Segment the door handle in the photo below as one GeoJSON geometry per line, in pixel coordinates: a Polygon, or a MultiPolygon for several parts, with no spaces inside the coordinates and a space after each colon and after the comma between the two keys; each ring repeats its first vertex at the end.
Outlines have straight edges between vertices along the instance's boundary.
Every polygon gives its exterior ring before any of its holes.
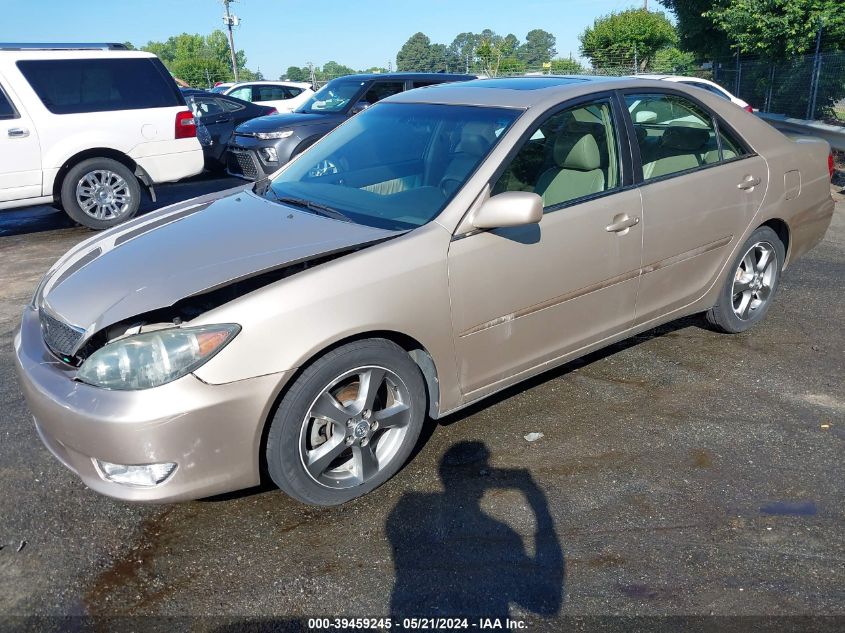
{"type": "Polygon", "coordinates": [[[737,188],[741,190],[751,190],[755,187],[760,184],[761,180],[760,178],[749,175],[744,178],[744,180],[737,184],[737,188]]]}
{"type": "Polygon", "coordinates": [[[632,227],[637,225],[640,221],[640,217],[630,217],[626,214],[619,214],[613,217],[613,222],[606,227],[606,231],[624,234],[632,227]]]}
{"type": "Polygon", "coordinates": [[[8,137],[13,138],[21,138],[29,136],[29,130],[25,128],[9,128],[8,131],[8,137]]]}

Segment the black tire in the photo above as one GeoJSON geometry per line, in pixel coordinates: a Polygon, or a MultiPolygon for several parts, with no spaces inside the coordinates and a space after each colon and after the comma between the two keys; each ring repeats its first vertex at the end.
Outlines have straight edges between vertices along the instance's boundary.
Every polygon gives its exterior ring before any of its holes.
{"type": "MultiPolygon", "coordinates": [[[[270,423],[265,452],[267,470],[274,483],[288,495],[306,504],[322,506],[338,505],[370,492],[393,476],[404,464],[415,446],[425,419],[426,395],[423,377],[419,368],[404,349],[386,339],[367,339],[342,346],[329,352],[315,361],[302,372],[282,399],[270,423]],[[301,452],[301,442],[308,434],[310,415],[316,400],[341,375],[366,366],[378,366],[395,375],[401,382],[403,397],[409,409],[404,434],[397,440],[391,440],[396,446],[392,455],[368,480],[342,488],[332,487],[318,482],[306,469],[301,452]]],[[[369,449],[379,450],[381,438],[373,431],[373,442],[369,449]]],[[[351,441],[352,429],[346,433],[346,440],[351,441]]],[[[392,431],[381,429],[383,434],[392,431]]],[[[343,460],[344,452],[337,458],[343,460]]]]}
{"type": "Polygon", "coordinates": [[[128,220],[135,216],[140,205],[141,197],[141,189],[139,181],[132,171],[122,163],[110,158],[91,158],[83,161],[71,168],[65,176],[62,182],[60,192],[61,204],[66,213],[75,221],[82,225],[95,230],[102,230],[110,228],[128,220]],[[98,219],[85,212],[77,199],[77,186],[87,175],[99,171],[106,171],[118,175],[125,183],[128,194],[128,201],[125,208],[113,217],[98,219]]]}
{"type": "MultiPolygon", "coordinates": [[[[738,255],[729,267],[727,276],[716,303],[706,314],[707,322],[716,329],[725,333],[739,333],[748,329],[763,319],[771,306],[778,287],[785,257],[785,247],[775,231],[763,225],[754,231],[739,250],[738,255]],[[743,319],[735,310],[735,297],[740,297],[741,293],[734,295],[734,282],[738,280],[738,274],[745,258],[754,245],[764,245],[760,248],[771,246],[776,260],[771,268],[771,276],[768,283],[769,290],[764,301],[758,307],[747,310],[747,316],[743,319]]],[[[744,305],[740,298],[740,306],[744,305]]]]}

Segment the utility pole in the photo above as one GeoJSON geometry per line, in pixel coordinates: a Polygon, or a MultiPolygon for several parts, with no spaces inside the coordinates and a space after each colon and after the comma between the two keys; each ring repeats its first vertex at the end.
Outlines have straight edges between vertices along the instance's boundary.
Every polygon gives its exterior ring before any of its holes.
{"type": "Polygon", "coordinates": [[[240,21],[238,17],[230,13],[230,3],[235,0],[222,0],[224,6],[225,12],[223,19],[228,31],[232,68],[235,82],[239,82],[239,76],[236,53],[235,49],[233,31],[233,27],[238,25],[240,21]]]}
{"type": "Polygon", "coordinates": [[[644,0],[644,10],[647,11],[648,11],[648,0],[644,0]]]}

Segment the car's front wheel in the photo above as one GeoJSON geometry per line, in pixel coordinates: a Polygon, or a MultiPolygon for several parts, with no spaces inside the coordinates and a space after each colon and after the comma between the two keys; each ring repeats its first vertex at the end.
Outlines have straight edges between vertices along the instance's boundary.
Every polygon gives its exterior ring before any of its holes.
{"type": "Polygon", "coordinates": [[[719,330],[728,333],[738,333],[746,330],[763,319],[769,309],[778,286],[785,256],[785,247],[776,232],[768,227],[764,226],[755,230],[741,248],[737,257],[734,261],[716,304],[706,314],[708,322],[719,330]]]}
{"type": "Polygon", "coordinates": [[[137,178],[130,169],[118,161],[107,158],[92,158],[80,162],[69,170],[62,183],[61,192],[61,202],[64,209],[73,220],[87,227],[97,230],[107,229],[130,219],[138,212],[141,196],[141,189],[137,178]]]}
{"type": "Polygon", "coordinates": [[[314,362],[299,376],[283,398],[271,422],[266,445],[267,470],[274,483],[292,497],[312,505],[336,505],[366,494],[392,477],[408,458],[418,438],[425,416],[426,394],[421,372],[405,350],[385,339],[369,339],[348,344],[331,351],[314,362]]]}

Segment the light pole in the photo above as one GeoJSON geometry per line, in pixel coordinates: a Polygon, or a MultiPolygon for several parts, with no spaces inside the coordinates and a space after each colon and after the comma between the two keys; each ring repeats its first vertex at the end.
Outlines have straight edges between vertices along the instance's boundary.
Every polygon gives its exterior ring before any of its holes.
{"type": "Polygon", "coordinates": [[[225,13],[223,17],[224,24],[227,26],[231,58],[232,68],[235,82],[239,82],[239,76],[233,33],[233,27],[239,24],[239,18],[236,16],[231,14],[229,5],[233,0],[222,0],[224,5],[225,13]]]}

